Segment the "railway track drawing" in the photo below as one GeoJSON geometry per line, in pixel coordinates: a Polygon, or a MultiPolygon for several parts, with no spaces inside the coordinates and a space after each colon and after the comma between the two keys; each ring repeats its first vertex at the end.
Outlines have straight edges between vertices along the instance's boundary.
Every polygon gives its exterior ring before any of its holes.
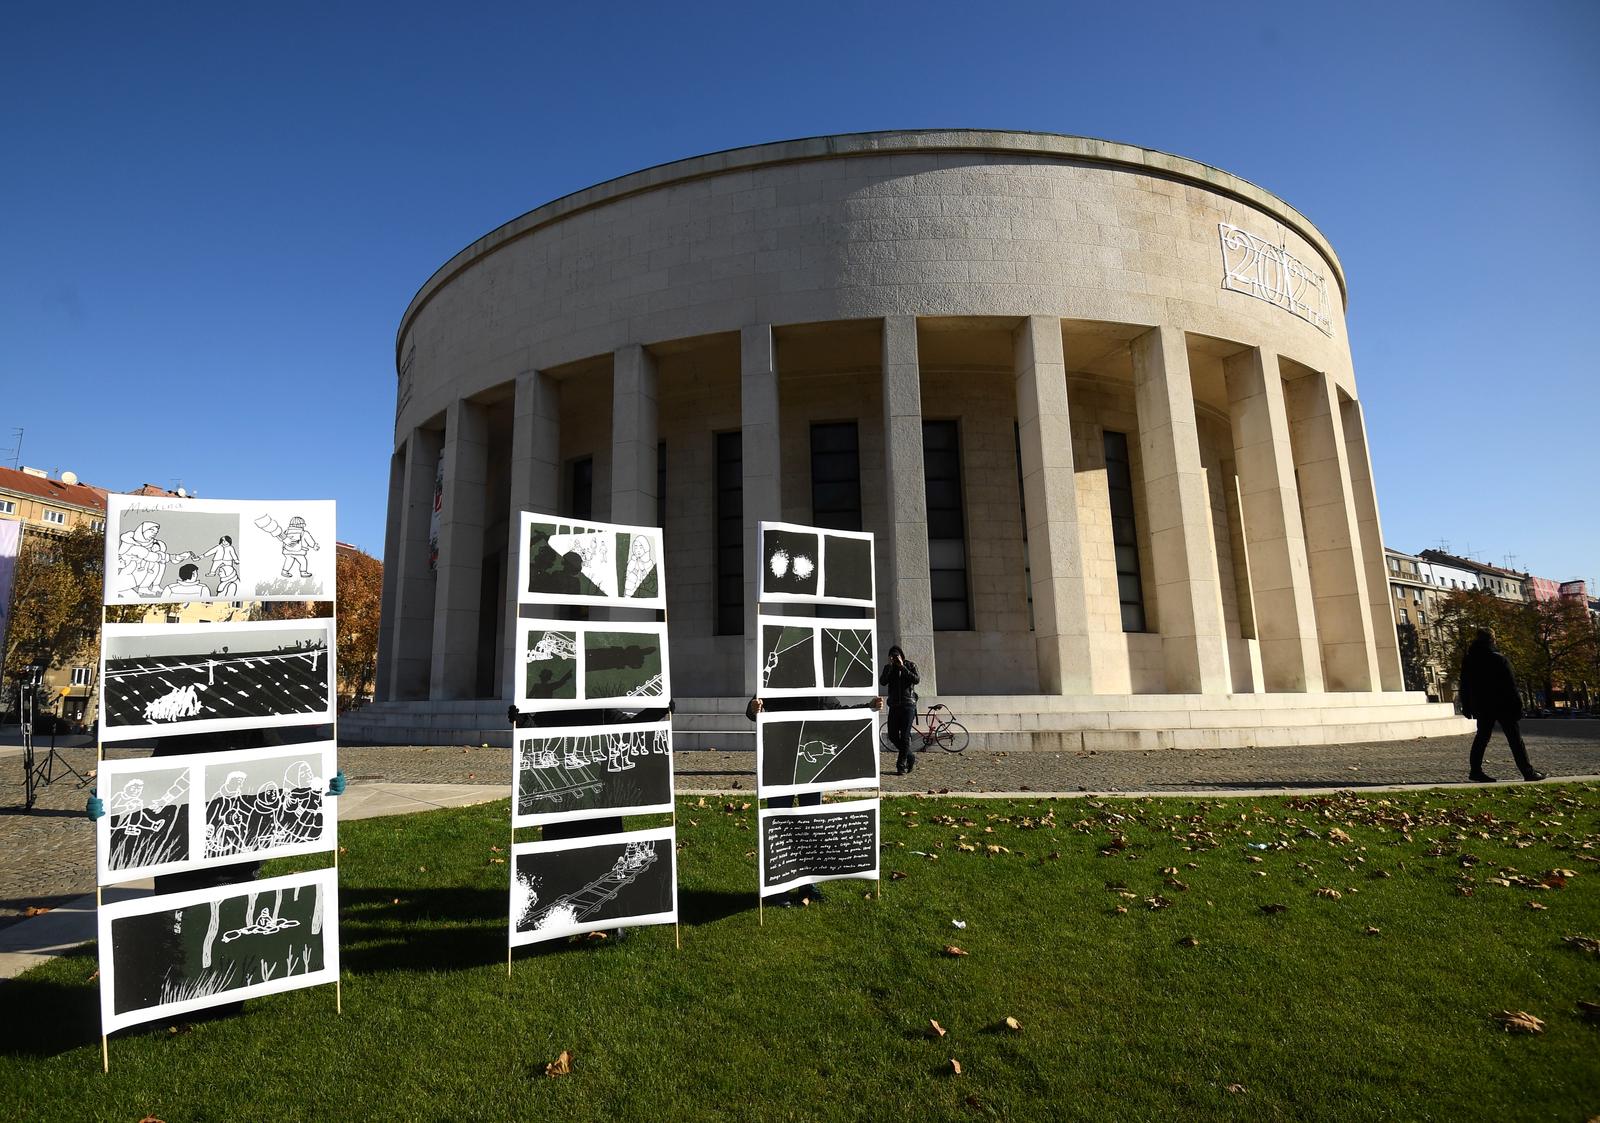
{"type": "Polygon", "coordinates": [[[672,831],[668,828],[599,836],[575,846],[571,841],[520,844],[514,848],[512,885],[512,943],[534,942],[606,927],[669,922],[677,917],[672,831]]]}

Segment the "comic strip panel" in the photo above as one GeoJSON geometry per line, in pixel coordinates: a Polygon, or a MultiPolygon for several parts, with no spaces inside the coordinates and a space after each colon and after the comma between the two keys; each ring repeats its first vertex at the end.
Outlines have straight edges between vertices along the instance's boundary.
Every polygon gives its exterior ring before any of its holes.
{"type": "Polygon", "coordinates": [[[665,608],[661,531],[657,528],[579,521],[532,513],[522,512],[519,599],[521,603],[626,606],[644,608],[665,608]]]}
{"type": "Polygon", "coordinates": [[[252,600],[334,599],[336,562],[335,505],[332,501],[238,501],[110,494],[106,538],[106,604],[126,604],[252,600]]]}
{"type": "Polygon", "coordinates": [[[848,878],[874,879],[878,877],[879,800],[869,799],[812,807],[764,810],[759,813],[760,837],[759,856],[761,888],[764,894],[782,891],[799,885],[848,878]]]}
{"type": "Polygon", "coordinates": [[[758,716],[757,732],[758,792],[761,798],[836,789],[871,788],[878,787],[878,714],[864,708],[805,711],[763,712],[758,716]]]}
{"type": "Polygon", "coordinates": [[[603,929],[676,922],[675,832],[672,827],[557,841],[515,844],[512,849],[511,907],[509,940],[514,946],[603,929]]]}
{"type": "Polygon", "coordinates": [[[816,618],[761,616],[760,652],[761,670],[757,687],[758,696],[769,697],[831,696],[846,697],[869,695],[876,693],[876,636],[874,622],[816,618]]]}
{"type": "Polygon", "coordinates": [[[521,730],[516,735],[516,799],[513,816],[513,827],[626,814],[664,813],[673,811],[672,744],[671,721],[642,724],[622,724],[543,730],[521,730]]]}
{"type": "Polygon", "coordinates": [[[107,1033],[132,1024],[185,1013],[222,1003],[333,982],[338,974],[336,869],[327,869],[246,883],[138,899],[103,906],[98,913],[102,1030],[107,1033]]]}
{"type": "Polygon", "coordinates": [[[108,813],[97,822],[100,880],[102,884],[243,860],[331,850],[336,844],[334,802],[324,795],[336,761],[333,741],[275,748],[225,751],[102,762],[96,780],[108,813]]]}
{"type": "Polygon", "coordinates": [[[336,699],[332,658],[333,620],[323,619],[212,625],[105,625],[102,642],[100,740],[112,741],[160,735],[332,722],[336,699]]]}
{"type": "Polygon", "coordinates": [[[192,772],[185,757],[102,762],[96,776],[97,790],[107,812],[96,822],[100,884],[122,881],[188,868],[198,861],[193,832],[192,772]]]}
{"type": "Polygon", "coordinates": [[[766,603],[805,603],[865,607],[874,607],[873,535],[869,533],[831,530],[794,524],[764,521],[760,525],[762,567],[760,576],[759,601],[766,603]]]}
{"type": "Polygon", "coordinates": [[[520,709],[537,710],[604,707],[633,712],[663,707],[670,697],[670,670],[665,623],[579,622],[519,619],[517,650],[520,654],[516,704],[520,709]]]}

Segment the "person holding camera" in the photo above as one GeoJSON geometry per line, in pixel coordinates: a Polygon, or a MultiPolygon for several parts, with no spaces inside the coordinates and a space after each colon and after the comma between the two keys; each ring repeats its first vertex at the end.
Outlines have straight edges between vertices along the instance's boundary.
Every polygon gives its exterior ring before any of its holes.
{"type": "Polygon", "coordinates": [[[916,718],[918,698],[915,688],[920,679],[916,664],[906,659],[903,649],[898,644],[889,648],[889,661],[884,667],[880,675],[879,685],[888,709],[888,729],[889,737],[897,752],[897,776],[906,774],[914,770],[915,760],[909,748],[910,729],[916,718]]]}

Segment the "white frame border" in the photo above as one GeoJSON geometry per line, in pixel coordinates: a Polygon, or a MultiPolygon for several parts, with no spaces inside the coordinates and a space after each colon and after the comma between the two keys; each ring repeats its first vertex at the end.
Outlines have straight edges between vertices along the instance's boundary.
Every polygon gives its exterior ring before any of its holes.
{"type": "Polygon", "coordinates": [[[509,947],[514,947],[616,928],[676,923],[678,919],[678,881],[676,835],[675,826],[638,831],[628,831],[569,839],[514,843],[510,851],[508,890],[510,897],[508,924],[509,947]],[[647,841],[652,842],[666,841],[671,867],[669,871],[673,905],[668,912],[605,918],[594,923],[569,926],[547,932],[521,933],[516,930],[515,899],[516,860],[520,855],[556,852],[647,841]]]}
{"type": "Polygon", "coordinates": [[[328,784],[337,769],[337,744],[331,740],[265,748],[101,761],[96,777],[96,793],[105,792],[120,775],[159,770],[186,770],[190,772],[187,802],[189,810],[188,844],[191,857],[177,861],[119,869],[108,868],[111,822],[110,810],[96,821],[97,873],[99,884],[106,885],[186,870],[223,867],[241,862],[331,851],[337,847],[337,797],[323,793],[323,830],[319,840],[245,852],[218,858],[204,858],[205,816],[206,803],[202,783],[206,768],[279,756],[321,756],[322,783],[328,784]]]}
{"type": "Polygon", "coordinates": [[[336,620],[332,617],[287,620],[174,624],[103,624],[99,665],[100,703],[97,714],[98,735],[101,743],[210,732],[235,731],[296,725],[334,724],[336,718],[338,694],[336,673],[337,653],[336,620]],[[157,724],[124,725],[113,728],[106,725],[106,663],[111,639],[137,636],[166,637],[185,635],[217,637],[229,631],[264,632],[308,630],[325,631],[326,643],[323,658],[328,703],[323,711],[234,718],[212,718],[157,724]]]}
{"type": "Polygon", "coordinates": [[[800,885],[839,880],[877,880],[880,876],[882,819],[880,798],[790,808],[760,809],[756,851],[758,863],[758,891],[763,897],[782,892],[800,885]],[[765,876],[765,843],[767,822],[774,818],[787,818],[811,815],[843,814],[870,810],[874,812],[873,866],[872,870],[830,875],[800,875],[778,885],[767,886],[765,876]]]}
{"type": "Polygon", "coordinates": [[[757,541],[758,563],[757,603],[792,604],[819,604],[876,609],[875,537],[872,532],[847,531],[776,521],[762,521],[758,523],[757,541]],[[766,591],[765,534],[769,530],[818,535],[818,594],[774,592],[766,591]],[[827,540],[829,536],[865,540],[869,546],[869,578],[872,583],[871,595],[866,599],[829,596],[819,590],[825,589],[827,540]]]}
{"type": "Polygon", "coordinates": [[[607,523],[567,518],[523,510],[519,521],[517,601],[519,605],[557,604],[562,605],[586,605],[661,610],[666,609],[664,538],[662,528],[607,523]],[[623,595],[609,596],[602,594],[555,594],[530,592],[528,588],[531,565],[531,552],[526,548],[530,529],[533,522],[549,523],[612,534],[614,552],[617,534],[623,533],[651,538],[656,549],[658,591],[656,596],[648,598],[631,598],[623,595]]]}
{"type": "Polygon", "coordinates": [[[658,722],[634,723],[616,723],[590,726],[538,727],[513,730],[512,783],[512,825],[514,829],[554,823],[583,821],[597,818],[674,812],[673,792],[674,786],[672,722],[670,716],[658,722]],[[520,762],[523,743],[530,741],[558,741],[573,737],[602,736],[618,733],[638,733],[653,734],[665,731],[667,750],[666,799],[660,803],[592,808],[545,813],[519,814],[518,807],[520,792],[520,762]]]}
{"type": "Polygon", "coordinates": [[[338,899],[337,868],[331,867],[319,870],[171,894],[158,895],[105,905],[98,908],[97,927],[102,1034],[108,1034],[121,1028],[213,1006],[336,982],[339,976],[338,899]],[[175,910],[232,896],[275,892],[280,889],[301,888],[319,884],[324,895],[323,949],[325,966],[318,971],[292,975],[179,1002],[153,1006],[119,1015],[114,1012],[115,980],[115,958],[111,937],[112,921],[127,917],[175,910]]]}
{"type": "Polygon", "coordinates": [[[513,700],[519,711],[528,712],[591,708],[606,708],[631,711],[665,708],[672,699],[667,623],[658,621],[567,621],[518,617],[513,656],[515,667],[513,700]],[[582,695],[586,668],[585,633],[611,631],[650,633],[658,637],[661,656],[661,693],[655,696],[624,695],[589,698],[582,695]],[[573,632],[576,636],[574,682],[579,696],[571,699],[529,698],[526,693],[526,657],[528,637],[532,630],[573,632]]]}
{"type": "Polygon", "coordinates": [[[758,633],[755,646],[757,661],[756,696],[762,698],[777,698],[822,696],[842,698],[872,697],[877,695],[878,658],[876,621],[866,618],[756,616],[757,629],[772,625],[782,627],[810,627],[813,632],[813,686],[769,688],[765,685],[763,646],[764,634],[758,633]],[[870,685],[859,688],[829,688],[822,685],[822,657],[820,641],[821,630],[826,629],[866,630],[869,640],[870,685]]]}
{"type": "Polygon", "coordinates": [[[866,707],[843,707],[845,708],[768,712],[764,710],[757,715],[755,766],[758,798],[803,794],[840,790],[875,789],[880,786],[879,738],[881,713],[866,707]],[[867,717],[871,726],[871,757],[873,765],[871,776],[855,777],[840,781],[783,784],[765,782],[763,769],[766,728],[774,724],[798,724],[808,721],[843,721],[858,720],[863,716],[867,717]]]}

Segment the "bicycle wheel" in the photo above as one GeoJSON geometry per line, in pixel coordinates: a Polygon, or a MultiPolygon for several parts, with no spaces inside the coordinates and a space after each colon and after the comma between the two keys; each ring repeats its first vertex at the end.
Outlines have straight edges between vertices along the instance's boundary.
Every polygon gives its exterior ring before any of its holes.
{"type": "Polygon", "coordinates": [[[969,744],[969,734],[965,726],[953,719],[942,723],[934,730],[933,742],[948,753],[961,753],[969,744]]]}
{"type": "Polygon", "coordinates": [[[887,721],[880,722],[880,739],[881,751],[886,752],[893,752],[897,751],[896,747],[891,740],[887,721]]]}

